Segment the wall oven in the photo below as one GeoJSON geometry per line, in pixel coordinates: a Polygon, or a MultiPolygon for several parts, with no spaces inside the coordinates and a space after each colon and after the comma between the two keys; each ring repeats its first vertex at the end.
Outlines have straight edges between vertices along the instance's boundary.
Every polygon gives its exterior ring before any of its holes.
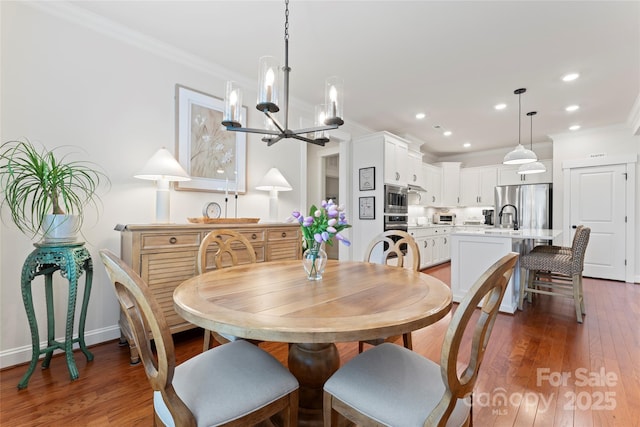
{"type": "Polygon", "coordinates": [[[395,230],[407,231],[408,227],[408,190],[406,187],[402,187],[390,185],[385,185],[384,190],[385,194],[384,207],[384,231],[395,230]]]}

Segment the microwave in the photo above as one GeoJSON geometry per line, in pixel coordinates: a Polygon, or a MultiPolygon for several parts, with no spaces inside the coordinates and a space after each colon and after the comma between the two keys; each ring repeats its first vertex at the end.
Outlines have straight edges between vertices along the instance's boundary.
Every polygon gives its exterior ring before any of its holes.
{"type": "Polygon", "coordinates": [[[435,224],[444,224],[453,225],[455,222],[456,218],[456,214],[454,213],[435,213],[433,216],[433,221],[431,221],[435,224]]]}

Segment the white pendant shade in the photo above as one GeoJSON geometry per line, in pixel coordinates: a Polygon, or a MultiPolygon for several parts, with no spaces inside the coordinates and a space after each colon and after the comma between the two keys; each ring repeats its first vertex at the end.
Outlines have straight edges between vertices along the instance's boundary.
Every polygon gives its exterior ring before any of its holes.
{"type": "Polygon", "coordinates": [[[519,168],[517,173],[526,175],[527,174],[531,174],[542,173],[546,172],[546,168],[543,163],[539,162],[540,161],[536,161],[530,163],[522,164],[519,168]]]}
{"type": "Polygon", "coordinates": [[[503,164],[523,164],[535,162],[538,160],[536,155],[532,150],[526,149],[523,145],[519,144],[514,150],[508,153],[504,156],[503,164]]]}

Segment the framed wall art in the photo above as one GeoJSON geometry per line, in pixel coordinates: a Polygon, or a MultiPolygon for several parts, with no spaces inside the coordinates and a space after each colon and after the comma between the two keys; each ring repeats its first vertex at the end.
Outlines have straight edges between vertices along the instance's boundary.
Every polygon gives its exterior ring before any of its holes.
{"type": "MultiPolygon", "coordinates": [[[[246,193],[246,134],[242,132],[229,132],[221,124],[224,108],[224,100],[180,85],[176,85],[176,147],[177,159],[191,177],[191,181],[175,182],[176,190],[242,193],[246,193]]],[[[243,117],[247,118],[247,109],[243,106],[243,117]]]]}
{"type": "Polygon", "coordinates": [[[375,167],[369,167],[365,168],[359,168],[359,191],[375,190],[375,167]]]}
{"type": "Polygon", "coordinates": [[[359,219],[370,220],[375,219],[375,196],[369,196],[365,197],[359,197],[359,219]]]}

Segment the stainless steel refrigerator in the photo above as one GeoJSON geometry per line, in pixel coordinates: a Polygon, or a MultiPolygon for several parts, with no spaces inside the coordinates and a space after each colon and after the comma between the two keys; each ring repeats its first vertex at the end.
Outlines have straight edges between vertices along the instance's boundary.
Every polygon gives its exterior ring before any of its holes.
{"type": "MultiPolygon", "coordinates": [[[[498,228],[500,225],[500,219],[499,214],[505,205],[513,205],[517,210],[517,214],[518,224],[520,229],[552,229],[552,184],[527,184],[523,185],[495,186],[495,212],[494,223],[498,228]]],[[[515,220],[515,209],[512,207],[506,207],[503,211],[503,217],[510,212],[515,220]]]]}

